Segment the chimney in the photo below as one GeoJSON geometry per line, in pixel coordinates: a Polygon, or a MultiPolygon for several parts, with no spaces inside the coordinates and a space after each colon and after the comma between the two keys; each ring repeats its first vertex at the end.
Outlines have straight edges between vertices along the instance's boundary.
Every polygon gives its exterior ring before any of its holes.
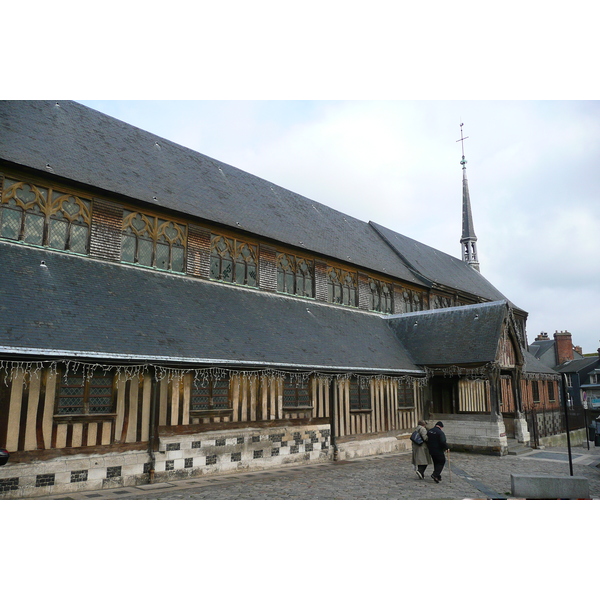
{"type": "Polygon", "coordinates": [[[556,364],[559,365],[574,359],[572,340],[572,334],[567,331],[560,332],[556,331],[554,335],[556,359],[556,364]]]}
{"type": "Polygon", "coordinates": [[[577,354],[583,355],[582,348],[581,346],[574,346],[574,352],[579,353],[577,354]]]}
{"type": "Polygon", "coordinates": [[[535,339],[535,341],[544,341],[549,340],[549,338],[547,332],[541,332],[535,339]]]}

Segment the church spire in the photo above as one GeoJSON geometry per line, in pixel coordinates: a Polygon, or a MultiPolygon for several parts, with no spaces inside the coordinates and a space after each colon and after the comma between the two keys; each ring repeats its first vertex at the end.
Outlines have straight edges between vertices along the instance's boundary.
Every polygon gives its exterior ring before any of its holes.
{"type": "Polygon", "coordinates": [[[477,239],[474,229],[466,171],[466,161],[464,153],[464,140],[468,137],[463,137],[463,123],[460,124],[461,132],[461,139],[456,141],[461,141],[462,153],[462,158],[461,163],[463,171],[463,187],[462,220],[462,236],[460,241],[463,261],[470,265],[476,270],[480,271],[477,253],[477,239]]]}

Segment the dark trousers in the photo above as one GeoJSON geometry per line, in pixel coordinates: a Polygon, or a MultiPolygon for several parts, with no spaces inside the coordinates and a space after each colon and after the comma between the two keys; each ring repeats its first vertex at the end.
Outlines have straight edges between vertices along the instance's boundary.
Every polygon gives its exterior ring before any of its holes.
{"type": "Polygon", "coordinates": [[[422,465],[418,465],[417,467],[417,470],[422,474],[424,475],[425,473],[425,471],[428,465],[426,464],[422,465]]]}
{"type": "Polygon", "coordinates": [[[441,479],[441,474],[446,462],[445,454],[443,452],[437,453],[431,453],[431,456],[433,463],[434,468],[433,472],[433,476],[437,477],[437,478],[441,479]]]}

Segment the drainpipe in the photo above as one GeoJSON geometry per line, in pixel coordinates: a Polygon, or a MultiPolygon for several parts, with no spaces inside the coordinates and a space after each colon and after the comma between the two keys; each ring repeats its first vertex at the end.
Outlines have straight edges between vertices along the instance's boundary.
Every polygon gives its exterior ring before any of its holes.
{"type": "Polygon", "coordinates": [[[148,453],[150,458],[149,481],[151,485],[154,482],[155,470],[155,457],[154,453],[155,431],[155,418],[158,396],[159,386],[156,374],[156,368],[153,368],[150,372],[152,377],[151,382],[152,389],[151,392],[150,418],[149,431],[148,453]]]}
{"type": "Polygon", "coordinates": [[[330,381],[329,388],[331,422],[330,426],[331,432],[331,444],[334,450],[333,457],[334,462],[339,460],[339,454],[336,441],[337,404],[336,399],[337,393],[336,389],[337,385],[337,380],[333,376],[330,381]]]}

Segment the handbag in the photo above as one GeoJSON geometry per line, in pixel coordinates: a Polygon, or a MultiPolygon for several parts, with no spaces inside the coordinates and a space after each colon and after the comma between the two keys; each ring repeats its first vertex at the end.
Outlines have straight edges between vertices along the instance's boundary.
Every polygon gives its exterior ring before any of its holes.
{"type": "Polygon", "coordinates": [[[410,440],[418,445],[423,445],[424,441],[418,430],[415,430],[410,437],[410,440]]]}

